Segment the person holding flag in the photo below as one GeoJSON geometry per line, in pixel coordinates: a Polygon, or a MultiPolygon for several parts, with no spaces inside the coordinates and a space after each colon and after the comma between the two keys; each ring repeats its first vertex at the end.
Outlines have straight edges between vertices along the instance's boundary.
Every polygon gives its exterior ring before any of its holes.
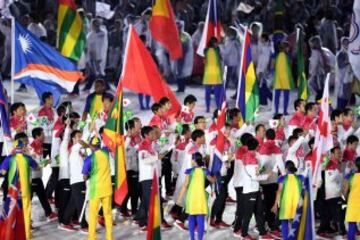
{"type": "Polygon", "coordinates": [[[205,189],[205,181],[207,180],[212,183],[216,182],[215,181],[215,177],[210,176],[210,172],[205,168],[205,164],[202,155],[198,152],[193,154],[192,160],[195,164],[195,166],[186,170],[185,172],[186,176],[185,182],[178,198],[176,201],[178,205],[182,205],[182,200],[186,191],[185,209],[186,213],[190,215],[188,217],[189,225],[190,239],[195,240],[195,229],[197,226],[198,239],[202,240],[205,228],[205,217],[208,213],[208,206],[207,201],[208,195],[205,189]]]}
{"type": "Polygon", "coordinates": [[[100,203],[101,203],[104,219],[105,217],[106,236],[106,240],[112,240],[112,228],[113,224],[112,215],[112,185],[111,178],[110,159],[110,155],[109,151],[105,148],[101,148],[101,142],[99,138],[95,136],[90,140],[90,145],[94,150],[94,152],[84,160],[82,172],[85,181],[89,179],[90,183],[88,190],[90,194],[89,199],[89,240],[96,239],[96,228],[98,212],[100,203]]]}
{"type": "MultiPolygon", "coordinates": [[[[30,168],[34,169],[34,170],[38,169],[38,165],[34,159],[26,154],[25,153],[26,144],[22,140],[18,140],[13,143],[15,148],[12,153],[6,157],[1,166],[0,170],[3,177],[8,171],[8,183],[11,184],[16,183],[16,187],[19,192],[18,196],[21,196],[21,203],[23,214],[23,219],[18,219],[15,224],[24,224],[26,240],[31,239],[31,179],[30,168]]],[[[14,224],[12,221],[6,223],[10,225],[9,227],[14,224]]],[[[0,221],[1,228],[3,228],[2,224],[0,221]]],[[[8,194],[12,194],[10,190],[8,194]]],[[[14,227],[17,229],[18,225],[14,227]]]]}

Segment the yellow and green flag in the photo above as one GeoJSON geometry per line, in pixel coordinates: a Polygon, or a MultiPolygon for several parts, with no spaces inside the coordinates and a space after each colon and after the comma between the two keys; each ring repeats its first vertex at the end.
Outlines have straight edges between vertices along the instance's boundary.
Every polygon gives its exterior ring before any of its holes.
{"type": "Polygon", "coordinates": [[[149,213],[148,217],[147,234],[147,240],[161,240],[161,231],[160,226],[161,220],[160,203],[159,192],[158,179],[155,169],[154,171],[150,198],[149,213]]]}
{"type": "Polygon", "coordinates": [[[115,184],[114,199],[117,204],[121,205],[125,198],[128,193],[127,179],[126,172],[125,158],[124,139],[124,127],[123,100],[123,89],[121,81],[118,86],[115,99],[111,110],[104,128],[103,136],[103,141],[115,158],[115,184]]]}
{"type": "Polygon", "coordinates": [[[80,59],[85,47],[86,36],[83,30],[83,22],[80,15],[77,11],[77,7],[74,0],[59,0],[57,36],[58,36],[57,43],[58,48],[62,55],[76,61],[80,59]]]}
{"type": "Polygon", "coordinates": [[[305,72],[305,67],[303,49],[302,39],[301,38],[302,32],[300,28],[297,28],[296,49],[297,72],[298,95],[298,98],[305,100],[307,100],[309,96],[309,89],[307,80],[305,72]]]}

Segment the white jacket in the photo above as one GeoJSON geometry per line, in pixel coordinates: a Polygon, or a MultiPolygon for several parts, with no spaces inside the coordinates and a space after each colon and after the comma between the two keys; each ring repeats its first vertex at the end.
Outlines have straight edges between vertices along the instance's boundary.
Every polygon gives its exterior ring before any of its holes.
{"type": "Polygon", "coordinates": [[[148,151],[144,150],[140,150],[138,153],[139,169],[139,182],[147,180],[152,180],[153,178],[153,172],[155,168],[157,172],[157,176],[160,177],[157,165],[162,162],[158,159],[158,155],[156,151],[154,152],[156,153],[152,154],[148,151]]]}
{"type": "Polygon", "coordinates": [[[69,165],[69,149],[68,149],[70,138],[70,128],[68,127],[66,127],[64,132],[63,139],[60,145],[59,158],[60,158],[59,165],[59,180],[64,179],[68,179],[70,178],[69,165]]]}
{"type": "Polygon", "coordinates": [[[325,199],[327,200],[329,199],[341,197],[342,191],[342,182],[343,176],[338,169],[334,169],[336,170],[325,170],[325,199]]]}
{"type": "Polygon", "coordinates": [[[258,174],[259,170],[259,165],[255,164],[250,164],[252,165],[245,165],[244,168],[244,176],[243,180],[244,180],[243,190],[243,194],[245,194],[257,192],[260,190],[260,181],[265,181],[270,176],[267,174],[258,174]]]}

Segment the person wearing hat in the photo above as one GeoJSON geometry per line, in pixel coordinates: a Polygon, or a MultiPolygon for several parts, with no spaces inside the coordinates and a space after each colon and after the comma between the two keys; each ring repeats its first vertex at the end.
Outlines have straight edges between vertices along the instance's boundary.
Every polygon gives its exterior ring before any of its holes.
{"type": "MultiPolygon", "coordinates": [[[[24,220],[17,219],[16,223],[23,222],[25,226],[25,231],[24,235],[22,239],[31,239],[31,180],[30,167],[34,170],[39,169],[37,162],[30,156],[25,153],[26,145],[23,140],[16,140],[14,143],[15,150],[14,148],[13,153],[6,157],[1,166],[0,171],[1,175],[5,176],[8,171],[8,181],[10,186],[16,187],[20,185],[20,189],[17,189],[17,194],[18,198],[21,198],[24,220]]],[[[15,233],[18,238],[20,233],[15,233]]]]}
{"type": "Polygon", "coordinates": [[[105,148],[101,148],[101,142],[99,138],[95,136],[91,139],[90,143],[90,147],[94,150],[92,154],[85,159],[84,164],[82,171],[83,176],[85,181],[89,179],[90,184],[88,189],[89,195],[89,239],[96,239],[96,227],[99,208],[100,203],[102,205],[103,213],[105,220],[106,235],[106,239],[109,240],[113,239],[112,234],[112,227],[113,223],[112,216],[112,184],[111,180],[110,159],[110,155],[109,151],[105,148]]]}

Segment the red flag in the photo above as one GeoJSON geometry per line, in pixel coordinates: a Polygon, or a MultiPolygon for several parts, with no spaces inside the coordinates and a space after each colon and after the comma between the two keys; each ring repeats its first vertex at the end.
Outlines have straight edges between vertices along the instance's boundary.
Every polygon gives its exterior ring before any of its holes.
{"type": "Polygon", "coordinates": [[[173,92],[163,79],[151,55],[144,45],[143,43],[132,26],[130,27],[126,50],[124,64],[121,79],[123,86],[135,92],[151,95],[155,101],[159,101],[162,97],[168,97],[173,105],[169,115],[174,115],[180,112],[181,107],[173,92]]]}
{"type": "Polygon", "coordinates": [[[333,148],[333,139],[331,133],[331,122],[329,114],[329,79],[330,75],[328,73],[326,80],[324,88],[323,96],[321,100],[321,106],[318,119],[318,123],[316,131],[314,148],[313,153],[312,165],[313,173],[313,183],[315,184],[319,177],[320,169],[323,155],[333,148]]]}
{"type": "Polygon", "coordinates": [[[202,35],[202,37],[197,50],[197,54],[201,56],[204,56],[204,50],[207,46],[209,41],[212,37],[216,37],[219,43],[221,41],[221,37],[222,29],[221,22],[218,13],[218,7],[217,0],[209,0],[206,19],[202,35]]]}
{"type": "Polygon", "coordinates": [[[182,57],[182,47],[177,27],[175,22],[175,18],[170,1],[168,0],[156,0],[152,10],[152,16],[149,22],[149,25],[153,38],[160,42],[163,46],[169,53],[171,59],[174,60],[178,59],[182,57]]]}

